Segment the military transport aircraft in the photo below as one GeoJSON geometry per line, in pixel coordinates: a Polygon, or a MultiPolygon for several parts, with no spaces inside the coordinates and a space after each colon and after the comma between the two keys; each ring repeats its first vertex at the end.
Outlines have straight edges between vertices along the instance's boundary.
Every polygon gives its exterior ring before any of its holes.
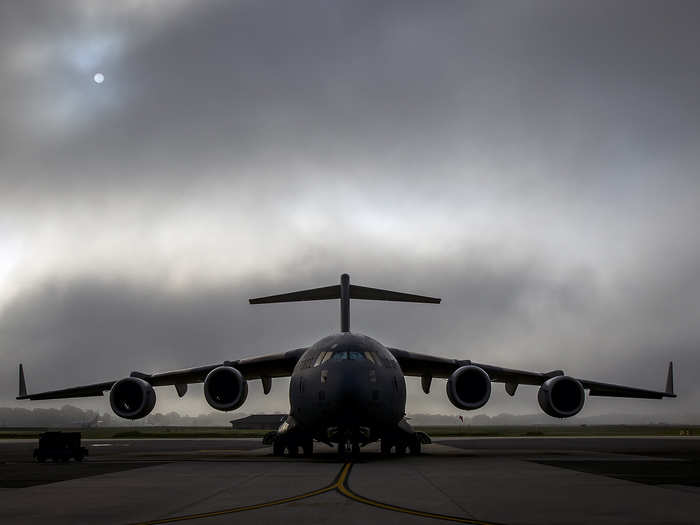
{"type": "Polygon", "coordinates": [[[248,391],[247,381],[260,378],[265,395],[270,392],[273,377],[291,377],[289,391],[290,415],[278,430],[266,438],[276,455],[298,455],[300,447],[305,455],[312,455],[314,439],[328,444],[337,443],[340,454],[357,454],[365,444],[379,440],[382,453],[419,454],[423,443],[430,443],[428,435],[414,431],[405,418],[406,388],[404,376],[419,376],[425,394],[429,393],[433,378],[446,378],[447,397],[458,409],[473,410],[483,407],[490,398],[492,382],[504,383],[506,392],[513,397],[519,384],[539,385],[538,402],[543,411],[552,417],[565,418],[578,414],[584,405],[586,389],[593,396],[659,399],[674,396],[672,362],[669,365],[665,391],[656,391],[574,378],[559,370],[541,373],[510,369],[465,360],[451,359],[390,348],[364,334],[350,332],[349,313],[350,299],[431,303],[440,303],[441,299],[349,284],[349,275],[343,274],[338,285],[251,299],[251,304],[340,299],[341,332],[323,338],[310,346],[281,353],[173,371],[149,374],[134,371],[126,378],[47,392],[27,394],[23,367],[19,365],[19,399],[41,400],[97,396],[108,390],[112,409],[118,416],[128,419],[143,418],[151,412],[156,402],[155,386],[173,385],[180,397],[185,395],[189,383],[203,382],[205,398],[211,407],[223,411],[235,410],[245,402],[248,391]]]}

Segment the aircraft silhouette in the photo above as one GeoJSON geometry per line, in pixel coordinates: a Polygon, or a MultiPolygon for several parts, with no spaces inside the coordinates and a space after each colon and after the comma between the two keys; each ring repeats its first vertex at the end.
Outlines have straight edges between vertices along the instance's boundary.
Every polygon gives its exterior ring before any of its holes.
{"type": "Polygon", "coordinates": [[[47,392],[27,394],[23,366],[19,365],[19,399],[40,400],[100,396],[108,390],[112,409],[121,418],[138,419],[147,416],[154,408],[156,401],[155,387],[173,384],[180,398],[186,394],[188,384],[203,382],[205,398],[214,409],[225,411],[236,410],[247,400],[248,381],[260,378],[265,394],[269,394],[273,377],[291,377],[289,389],[290,415],[278,430],[266,438],[276,455],[288,454],[295,457],[302,448],[305,455],[312,454],[314,440],[337,445],[340,453],[359,453],[361,446],[380,440],[382,453],[420,454],[422,444],[431,442],[426,434],[414,431],[405,418],[406,392],[405,376],[419,376],[424,393],[429,393],[433,378],[445,378],[448,399],[458,408],[471,411],[483,407],[490,398],[492,382],[504,383],[506,392],[513,397],[519,384],[539,385],[538,402],[543,411],[552,417],[565,418],[578,414],[585,403],[585,389],[593,396],[659,399],[676,396],[673,389],[673,366],[669,363],[666,388],[663,392],[574,378],[556,370],[542,373],[511,369],[464,360],[445,358],[387,347],[368,336],[350,331],[349,313],[350,299],[440,304],[441,299],[350,284],[350,277],[344,273],[336,285],[252,299],[251,304],[340,299],[341,331],[323,338],[310,346],[275,354],[153,374],[133,372],[126,378],[47,392]]]}

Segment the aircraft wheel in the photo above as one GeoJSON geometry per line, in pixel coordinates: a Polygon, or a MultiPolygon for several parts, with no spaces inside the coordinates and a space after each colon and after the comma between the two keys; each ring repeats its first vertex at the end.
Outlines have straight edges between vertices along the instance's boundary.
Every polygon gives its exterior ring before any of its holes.
{"type": "Polygon", "coordinates": [[[416,437],[412,441],[410,445],[410,451],[411,455],[420,455],[421,453],[421,444],[420,440],[416,437]]]}
{"type": "Polygon", "coordinates": [[[340,441],[337,448],[339,456],[344,457],[348,456],[348,443],[345,441],[340,441]]]}
{"type": "Polygon", "coordinates": [[[297,457],[298,455],[298,446],[295,444],[289,444],[287,448],[289,457],[297,457]]]}
{"type": "Polygon", "coordinates": [[[395,449],[396,454],[397,456],[401,456],[405,455],[406,451],[406,447],[405,443],[397,443],[395,449]]]}
{"type": "Polygon", "coordinates": [[[387,439],[382,437],[380,445],[380,450],[382,454],[387,456],[390,455],[392,446],[391,442],[387,439]]]}
{"type": "Polygon", "coordinates": [[[352,444],[352,457],[355,458],[359,457],[360,453],[360,447],[359,443],[356,443],[356,442],[352,444]]]}
{"type": "Polygon", "coordinates": [[[280,440],[275,440],[273,444],[273,455],[276,456],[283,456],[285,448],[283,442],[282,444],[280,440]]]}
{"type": "Polygon", "coordinates": [[[314,440],[310,439],[306,441],[305,441],[303,445],[303,453],[305,457],[311,457],[313,454],[313,441],[314,440]]]}

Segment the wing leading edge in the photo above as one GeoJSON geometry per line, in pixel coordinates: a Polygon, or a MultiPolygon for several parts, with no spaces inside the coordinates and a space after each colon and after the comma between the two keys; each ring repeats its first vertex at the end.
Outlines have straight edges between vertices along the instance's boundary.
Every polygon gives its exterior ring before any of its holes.
{"type": "MultiPolygon", "coordinates": [[[[149,374],[138,372],[133,372],[129,375],[145,380],[153,386],[162,386],[173,385],[184,393],[184,386],[188,384],[203,382],[209,372],[220,366],[230,366],[238,369],[243,375],[246,380],[262,379],[264,384],[274,377],[283,377],[290,376],[298,360],[307,348],[302,348],[287,352],[246,359],[231,361],[185,369],[149,374]]],[[[88,397],[103,396],[105,391],[109,391],[117,380],[108,381],[56,390],[27,394],[23,366],[19,364],[19,394],[16,399],[43,400],[88,397]]]]}
{"type": "MultiPolygon", "coordinates": [[[[450,359],[424,354],[413,353],[394,348],[388,348],[392,353],[399,363],[405,375],[422,377],[425,385],[434,377],[441,378],[447,378],[459,367],[469,365],[477,366],[485,370],[493,382],[505,383],[507,392],[513,396],[518,384],[533,385],[540,385],[552,377],[564,375],[564,371],[558,370],[546,372],[533,372],[506,368],[464,360],[450,359]]],[[[584,388],[589,390],[589,395],[594,396],[657,399],[668,397],[676,397],[673,386],[673,364],[669,363],[665,391],[657,391],[621,385],[599,382],[577,378],[584,388]]]]}

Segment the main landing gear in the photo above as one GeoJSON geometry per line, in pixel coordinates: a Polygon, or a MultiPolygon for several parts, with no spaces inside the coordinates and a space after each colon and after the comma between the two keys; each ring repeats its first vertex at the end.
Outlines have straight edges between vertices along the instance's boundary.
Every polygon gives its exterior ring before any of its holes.
{"type": "Polygon", "coordinates": [[[281,457],[286,454],[290,457],[298,457],[300,451],[304,457],[311,457],[313,454],[313,438],[300,438],[294,439],[290,437],[276,435],[272,443],[273,449],[273,455],[281,457]]]}
{"type": "Polygon", "coordinates": [[[416,456],[421,454],[422,444],[422,440],[420,435],[417,433],[405,437],[392,439],[389,437],[385,437],[381,439],[380,446],[381,453],[386,456],[391,455],[392,451],[397,456],[403,456],[409,453],[412,455],[416,456]]]}

